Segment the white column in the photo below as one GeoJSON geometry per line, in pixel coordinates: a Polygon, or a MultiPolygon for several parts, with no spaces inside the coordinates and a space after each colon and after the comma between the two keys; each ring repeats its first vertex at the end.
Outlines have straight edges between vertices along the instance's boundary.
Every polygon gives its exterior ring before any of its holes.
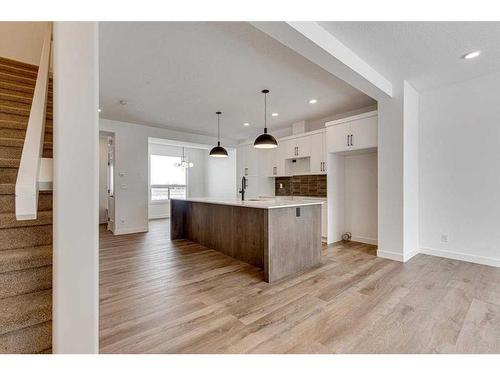
{"type": "Polygon", "coordinates": [[[53,311],[53,353],[98,353],[98,347],[98,150],[98,24],[94,22],[56,22],[54,27],[54,192],[53,311]]]}

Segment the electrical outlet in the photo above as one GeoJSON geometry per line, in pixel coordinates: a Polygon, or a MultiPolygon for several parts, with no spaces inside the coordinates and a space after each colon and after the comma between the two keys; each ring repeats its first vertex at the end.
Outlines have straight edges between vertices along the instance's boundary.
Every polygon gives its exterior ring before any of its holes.
{"type": "Polygon", "coordinates": [[[441,242],[444,243],[448,243],[448,234],[444,233],[442,233],[441,236],[441,242]]]}

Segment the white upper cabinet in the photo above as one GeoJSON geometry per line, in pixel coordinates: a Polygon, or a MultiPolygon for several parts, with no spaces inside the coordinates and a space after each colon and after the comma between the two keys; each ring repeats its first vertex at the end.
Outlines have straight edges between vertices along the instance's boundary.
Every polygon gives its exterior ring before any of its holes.
{"type": "Polygon", "coordinates": [[[292,159],[305,157],[309,157],[311,154],[311,143],[310,136],[302,136],[285,140],[279,141],[279,147],[282,147],[282,154],[285,159],[292,159]]]}
{"type": "Polygon", "coordinates": [[[259,156],[258,151],[260,150],[254,148],[253,145],[246,145],[238,147],[237,152],[237,161],[238,177],[240,178],[243,176],[255,176],[259,175],[259,156]]]}
{"type": "Polygon", "coordinates": [[[373,111],[367,113],[329,122],[324,125],[327,127],[327,139],[326,146],[327,152],[340,152],[356,150],[373,148],[377,147],[377,111],[373,111]]]}
{"type": "Polygon", "coordinates": [[[325,136],[325,132],[320,133],[312,134],[310,137],[310,150],[311,148],[310,157],[310,173],[317,174],[326,174],[326,152],[325,145],[326,141],[325,136]]]}

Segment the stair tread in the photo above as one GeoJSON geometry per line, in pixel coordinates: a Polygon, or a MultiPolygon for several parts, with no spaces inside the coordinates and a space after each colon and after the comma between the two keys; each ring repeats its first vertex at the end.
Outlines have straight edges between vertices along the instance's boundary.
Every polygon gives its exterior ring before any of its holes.
{"type": "Polygon", "coordinates": [[[0,334],[3,334],[21,329],[51,320],[52,293],[52,289],[49,289],[40,291],[8,297],[2,300],[0,307],[0,334]]]}
{"type": "Polygon", "coordinates": [[[52,264],[52,245],[45,245],[43,246],[27,247],[8,250],[0,251],[0,273],[31,268],[44,266],[52,264]]]}
{"type": "Polygon", "coordinates": [[[24,138],[16,138],[4,137],[0,137],[0,146],[9,147],[20,147],[22,148],[24,144],[24,138]]]}
{"type": "Polygon", "coordinates": [[[0,61],[0,71],[7,72],[11,73],[12,74],[25,77],[36,78],[38,73],[38,69],[34,70],[32,69],[28,69],[18,66],[14,66],[0,61]]]}
{"type": "Polygon", "coordinates": [[[15,193],[15,184],[13,183],[0,183],[0,194],[3,195],[14,195],[15,193]]]}
{"type": "Polygon", "coordinates": [[[51,320],[37,324],[22,329],[9,332],[0,336],[0,353],[21,354],[36,353],[48,350],[51,348],[52,326],[51,320]]]}
{"type": "Polygon", "coordinates": [[[3,168],[18,168],[20,161],[20,159],[16,158],[0,158],[0,167],[3,168]]]}
{"type": "Polygon", "coordinates": [[[52,211],[38,211],[37,214],[37,219],[31,220],[22,220],[20,221],[16,219],[15,213],[0,213],[0,229],[7,228],[12,228],[27,227],[34,226],[47,225],[52,223],[52,211]]]}

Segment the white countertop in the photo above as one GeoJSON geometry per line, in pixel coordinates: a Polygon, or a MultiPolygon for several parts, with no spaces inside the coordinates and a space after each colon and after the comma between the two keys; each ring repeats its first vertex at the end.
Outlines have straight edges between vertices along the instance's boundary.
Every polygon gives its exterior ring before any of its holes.
{"type": "Polygon", "coordinates": [[[249,198],[244,201],[240,199],[233,199],[199,198],[177,199],[175,200],[183,200],[193,202],[216,204],[225,205],[254,208],[269,209],[315,205],[320,205],[324,202],[319,199],[283,199],[283,197],[275,198],[249,198]]]}

